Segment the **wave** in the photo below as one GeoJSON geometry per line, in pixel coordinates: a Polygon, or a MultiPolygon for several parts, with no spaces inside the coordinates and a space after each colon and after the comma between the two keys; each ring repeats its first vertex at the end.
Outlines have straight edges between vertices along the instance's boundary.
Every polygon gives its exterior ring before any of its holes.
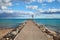
{"type": "Polygon", "coordinates": [[[48,29],[53,31],[58,32],[60,33],[60,31],[57,27],[56,29],[57,26],[51,25],[46,25],[45,23],[45,25],[48,29]]]}
{"type": "Polygon", "coordinates": [[[7,24],[3,23],[5,24],[0,24],[0,28],[15,28],[22,24],[23,23],[9,23],[7,24]]]}

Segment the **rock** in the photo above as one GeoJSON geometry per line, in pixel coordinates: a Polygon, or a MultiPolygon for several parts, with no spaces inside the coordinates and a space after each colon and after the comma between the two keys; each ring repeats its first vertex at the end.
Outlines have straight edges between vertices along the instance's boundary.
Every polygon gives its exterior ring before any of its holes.
{"type": "Polygon", "coordinates": [[[53,40],[53,36],[48,35],[46,36],[50,39],[48,40],[53,40]]]}

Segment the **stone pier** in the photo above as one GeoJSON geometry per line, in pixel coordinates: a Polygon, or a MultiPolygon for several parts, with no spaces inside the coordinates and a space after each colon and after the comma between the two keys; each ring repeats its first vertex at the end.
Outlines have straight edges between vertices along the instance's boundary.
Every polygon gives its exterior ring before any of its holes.
{"type": "Polygon", "coordinates": [[[19,34],[13,39],[16,40],[53,40],[53,38],[50,38],[52,37],[43,32],[37,27],[33,21],[29,20],[29,22],[28,20],[24,26],[24,28],[19,32],[21,33],[17,33],[19,34]]]}

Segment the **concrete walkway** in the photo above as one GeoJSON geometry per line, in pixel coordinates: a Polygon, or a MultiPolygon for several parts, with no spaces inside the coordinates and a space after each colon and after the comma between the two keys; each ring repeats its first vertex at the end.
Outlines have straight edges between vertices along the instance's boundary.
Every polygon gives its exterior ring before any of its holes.
{"type": "Polygon", "coordinates": [[[47,35],[48,34],[43,33],[32,21],[27,21],[27,22],[24,27],[21,31],[15,38],[14,40],[51,40],[53,39],[49,39],[47,35]]]}

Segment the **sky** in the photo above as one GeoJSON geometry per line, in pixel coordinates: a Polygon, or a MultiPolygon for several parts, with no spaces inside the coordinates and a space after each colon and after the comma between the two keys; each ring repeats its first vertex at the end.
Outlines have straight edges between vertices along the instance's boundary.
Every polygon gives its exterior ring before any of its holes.
{"type": "MultiPolygon", "coordinates": [[[[60,18],[60,16],[59,16],[60,14],[58,14],[56,13],[56,14],[42,14],[42,12],[60,12],[60,0],[0,0],[0,15],[2,15],[4,17],[4,15],[1,14],[1,13],[6,12],[6,13],[12,13],[14,15],[13,13],[16,13],[19,14],[17,16],[19,15],[19,18],[22,17],[24,18],[24,16],[21,16],[21,13],[24,15],[26,14],[26,16],[25,16],[27,18],[28,17],[29,18],[29,17],[32,18],[29,16],[28,15],[32,15],[32,14],[35,15],[35,18],[60,18]],[[27,14],[29,14],[27,15],[27,14]],[[36,14],[38,14],[36,15],[36,14]],[[39,15],[40,14],[40,15],[39,15]],[[43,16],[44,15],[44,16],[43,16]],[[48,17],[47,17],[48,16],[48,17]]],[[[5,16],[8,17],[8,15],[5,16]]]]}

